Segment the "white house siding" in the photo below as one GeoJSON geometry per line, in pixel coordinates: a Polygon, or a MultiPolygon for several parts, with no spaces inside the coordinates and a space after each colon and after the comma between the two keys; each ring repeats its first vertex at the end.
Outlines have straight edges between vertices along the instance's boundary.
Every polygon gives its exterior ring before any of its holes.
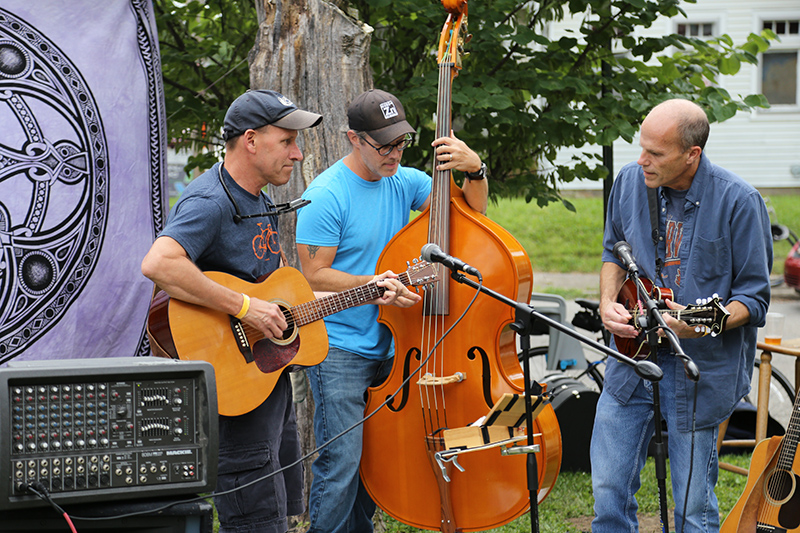
{"type": "MultiPolygon", "coordinates": [[[[713,123],[706,153],[713,162],[738,174],[758,188],[783,188],[800,190],[800,106],[785,107],[739,114],[723,123],[713,123]]],[[[715,35],[729,34],[736,44],[742,44],[749,34],[760,32],[763,20],[800,20],[800,0],[698,0],[697,4],[681,4],[688,18],[680,16],[672,19],[663,19],[646,30],[639,30],[642,35],[661,35],[675,32],[680,22],[710,22],[715,24],[715,35]]],[[[745,64],[737,75],[724,77],[718,81],[734,97],[760,92],[760,66],[745,64]]],[[[614,145],[614,175],[625,164],[639,157],[638,137],[633,144],[617,141],[614,145]]],[[[782,36],[783,42],[774,44],[771,49],[797,50],[800,46],[800,36],[782,36]]],[[[550,26],[550,38],[578,27],[581,17],[571,21],[550,26]]],[[[603,186],[600,182],[581,181],[561,185],[562,189],[599,189],[603,186]]],[[[559,163],[567,162],[573,151],[564,149],[559,158],[559,163]]],[[[584,147],[581,151],[592,151],[600,153],[600,147],[584,147]]]]}

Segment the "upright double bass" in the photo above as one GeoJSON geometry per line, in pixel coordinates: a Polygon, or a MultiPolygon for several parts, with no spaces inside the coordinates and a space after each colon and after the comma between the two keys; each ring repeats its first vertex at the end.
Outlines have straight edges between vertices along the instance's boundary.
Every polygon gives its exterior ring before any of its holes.
{"type": "MultiPolygon", "coordinates": [[[[366,412],[371,413],[399,388],[401,392],[365,423],[361,475],[364,485],[376,504],[396,520],[423,529],[445,531],[479,531],[501,526],[525,513],[530,507],[525,455],[502,455],[499,447],[461,455],[457,460],[465,471],[435,461],[435,453],[443,451],[442,431],[474,424],[506,393],[524,394],[524,381],[516,350],[516,334],[508,327],[514,320],[513,310],[497,300],[480,293],[464,317],[434,350],[434,345],[468,307],[476,291],[449,278],[447,269],[441,268],[439,282],[425,292],[423,303],[407,309],[382,305],[379,320],[391,329],[395,343],[395,359],[391,375],[381,386],[370,389],[366,412]],[[412,376],[429,353],[428,361],[412,376]]],[[[519,243],[501,227],[469,207],[449,171],[437,171],[434,160],[432,204],[389,242],[378,261],[377,272],[403,269],[407,258],[419,254],[423,244],[430,243],[480,269],[486,287],[517,301],[529,301],[532,285],[532,264],[519,243]]],[[[442,0],[448,14],[438,46],[439,82],[436,137],[448,136],[451,131],[451,86],[459,68],[467,15],[467,0],[442,0]]],[[[548,404],[532,424],[540,450],[537,456],[539,488],[538,501],[544,499],[555,483],[561,460],[560,432],[553,408],[548,404]]]]}

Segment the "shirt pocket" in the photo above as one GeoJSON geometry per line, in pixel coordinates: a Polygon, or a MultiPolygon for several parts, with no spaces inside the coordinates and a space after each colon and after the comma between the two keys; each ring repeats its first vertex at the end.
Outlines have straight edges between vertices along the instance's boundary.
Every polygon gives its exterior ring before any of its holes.
{"type": "Polygon", "coordinates": [[[730,247],[727,240],[723,237],[712,240],[710,240],[698,235],[693,247],[692,254],[696,259],[693,262],[693,271],[686,273],[695,277],[697,286],[702,286],[707,282],[712,283],[711,287],[718,286],[722,286],[719,280],[730,277],[732,262],[730,247]]]}

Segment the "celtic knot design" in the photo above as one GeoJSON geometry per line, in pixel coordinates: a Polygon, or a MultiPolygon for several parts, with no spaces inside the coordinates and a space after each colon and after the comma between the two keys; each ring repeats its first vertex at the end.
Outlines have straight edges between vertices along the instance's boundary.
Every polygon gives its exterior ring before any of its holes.
{"type": "Polygon", "coordinates": [[[7,361],[56,322],[80,293],[95,267],[105,234],[108,214],[108,155],[104,131],[96,103],[81,74],[64,54],[37,30],[0,8],[0,115],[3,127],[0,131],[0,363],[7,361]]]}

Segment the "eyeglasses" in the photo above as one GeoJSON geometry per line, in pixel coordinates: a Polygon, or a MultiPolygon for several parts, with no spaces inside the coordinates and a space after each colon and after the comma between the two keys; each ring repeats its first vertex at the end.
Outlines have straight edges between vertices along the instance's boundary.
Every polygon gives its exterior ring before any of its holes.
{"type": "Polygon", "coordinates": [[[371,143],[363,136],[359,136],[361,139],[378,152],[379,155],[384,156],[388,156],[395,149],[401,152],[407,148],[411,145],[413,141],[413,137],[408,133],[401,142],[395,144],[376,146],[371,143]]]}

